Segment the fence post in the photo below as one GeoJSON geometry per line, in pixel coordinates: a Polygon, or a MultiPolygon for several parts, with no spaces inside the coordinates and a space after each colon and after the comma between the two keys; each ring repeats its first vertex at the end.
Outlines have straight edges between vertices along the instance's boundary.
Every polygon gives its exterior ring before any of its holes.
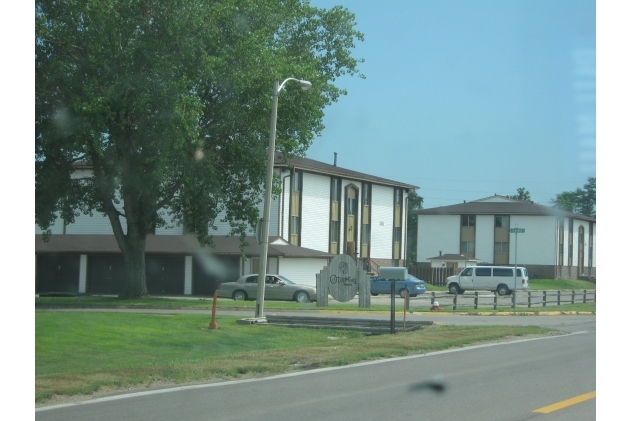
{"type": "Polygon", "coordinates": [[[498,292],[494,291],[494,310],[497,310],[497,293],[498,292]]]}
{"type": "Polygon", "coordinates": [[[528,291],[528,308],[531,308],[531,291],[528,291]]]}
{"type": "Polygon", "coordinates": [[[575,302],[575,290],[572,290],[571,303],[572,304],[576,303],[575,302]]]}
{"type": "Polygon", "coordinates": [[[584,303],[588,302],[586,300],[587,296],[586,291],[588,290],[583,290],[583,303],[584,303]]]}
{"type": "Polygon", "coordinates": [[[478,294],[480,293],[476,292],[475,291],[474,305],[474,309],[478,309],[478,294]]]}
{"type": "Polygon", "coordinates": [[[594,290],[594,304],[596,301],[596,290],[594,290]]]}
{"type": "Polygon", "coordinates": [[[457,299],[458,295],[457,292],[454,296],[453,303],[453,310],[456,310],[457,308],[457,299]]]}
{"type": "Polygon", "coordinates": [[[557,306],[560,306],[561,304],[561,291],[559,290],[557,290],[557,306]]]}
{"type": "Polygon", "coordinates": [[[544,290],[543,293],[543,307],[546,307],[547,301],[547,291],[544,290]]]}

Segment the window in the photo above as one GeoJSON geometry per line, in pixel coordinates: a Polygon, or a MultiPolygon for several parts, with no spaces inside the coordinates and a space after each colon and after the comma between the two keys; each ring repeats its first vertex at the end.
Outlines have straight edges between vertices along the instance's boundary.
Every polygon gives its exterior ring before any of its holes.
{"type": "Polygon", "coordinates": [[[495,216],[495,227],[502,228],[508,228],[509,224],[509,217],[507,216],[495,216]]]}
{"type": "Polygon", "coordinates": [[[464,241],[462,242],[461,243],[461,248],[460,252],[463,253],[472,253],[475,251],[474,246],[474,241],[464,241]]]}
{"type": "Polygon", "coordinates": [[[301,173],[297,171],[293,173],[292,182],[292,191],[297,192],[301,191],[301,173]]]}
{"type": "Polygon", "coordinates": [[[475,272],[476,276],[491,276],[491,268],[475,268],[475,272]]]}
{"type": "Polygon", "coordinates": [[[370,184],[366,183],[363,183],[362,188],[362,202],[364,206],[369,206],[370,204],[370,198],[371,188],[370,184]]]}
{"type": "Polygon", "coordinates": [[[463,228],[464,226],[473,227],[475,226],[475,215],[462,215],[461,218],[463,228]]]}
{"type": "Polygon", "coordinates": [[[513,269],[505,268],[493,268],[493,276],[508,277],[513,277],[513,269]]]}
{"type": "Polygon", "coordinates": [[[495,252],[496,254],[503,253],[507,253],[509,252],[508,247],[509,246],[508,242],[495,242],[495,252]]]}
{"type": "Polygon", "coordinates": [[[402,190],[400,189],[395,189],[395,206],[401,206],[402,202],[402,190]]]}
{"type": "Polygon", "coordinates": [[[402,228],[400,227],[395,227],[394,232],[394,239],[395,243],[400,243],[401,241],[402,232],[402,228]]]}
{"type": "Polygon", "coordinates": [[[331,200],[337,202],[341,201],[340,200],[341,191],[340,186],[340,180],[335,178],[331,180],[331,200]]]}
{"type": "Polygon", "coordinates": [[[362,243],[363,245],[367,245],[370,244],[370,225],[364,224],[362,226],[362,243]]]}
{"type": "Polygon", "coordinates": [[[347,214],[350,215],[355,215],[357,199],[352,197],[348,197],[348,205],[347,214]]]}
{"type": "Polygon", "coordinates": [[[340,225],[339,221],[333,220],[331,222],[331,242],[335,243],[339,243],[339,237],[340,225]]]}
{"type": "Polygon", "coordinates": [[[297,216],[292,216],[291,219],[291,230],[292,234],[294,233],[298,233],[299,231],[299,219],[301,219],[297,216]]]}
{"type": "Polygon", "coordinates": [[[473,270],[470,266],[469,268],[464,269],[461,274],[461,276],[472,276],[473,270]]]}
{"type": "Polygon", "coordinates": [[[258,283],[258,275],[254,276],[251,276],[247,278],[246,279],[246,283],[254,284],[258,283]]]}

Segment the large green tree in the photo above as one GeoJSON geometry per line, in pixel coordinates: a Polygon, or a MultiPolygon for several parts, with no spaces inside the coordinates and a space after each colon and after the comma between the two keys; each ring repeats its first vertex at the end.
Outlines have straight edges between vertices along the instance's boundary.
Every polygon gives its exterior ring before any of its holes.
{"type": "Polygon", "coordinates": [[[189,231],[195,231],[201,244],[211,244],[214,221],[222,210],[235,235],[244,236],[246,229],[256,223],[264,178],[274,79],[294,77],[312,81],[313,89],[302,93],[296,84],[288,84],[281,96],[277,129],[277,149],[287,155],[302,155],[322,129],[323,109],[346,92],[333,84],[342,75],[358,75],[358,61],[350,54],[355,42],[364,38],[355,28],[354,14],[339,6],[328,10],[310,6],[307,0],[36,0],[35,68],[36,74],[35,166],[36,170],[36,223],[46,231],[59,215],[67,225],[80,213],[101,213],[108,217],[125,262],[128,277],[122,297],[137,297],[147,295],[144,256],[146,236],[159,226],[183,222],[189,231]],[[78,163],[86,163],[91,172],[75,172],[78,163]]]}
{"type": "Polygon", "coordinates": [[[407,221],[407,259],[406,266],[410,267],[416,264],[417,260],[417,243],[418,238],[417,234],[418,228],[418,215],[412,212],[414,211],[423,209],[423,203],[424,199],[415,191],[408,192],[407,221]]]}
{"type": "Polygon", "coordinates": [[[567,191],[557,194],[555,198],[551,200],[551,203],[554,207],[571,212],[591,217],[596,217],[596,177],[589,177],[583,188],[578,188],[573,191],[567,191]]]}

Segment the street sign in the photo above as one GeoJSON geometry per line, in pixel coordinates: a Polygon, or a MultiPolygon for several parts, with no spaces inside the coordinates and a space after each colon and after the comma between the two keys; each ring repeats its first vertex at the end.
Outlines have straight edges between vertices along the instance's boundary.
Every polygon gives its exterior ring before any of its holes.
{"type": "Polygon", "coordinates": [[[509,228],[509,233],[525,233],[525,228],[509,228]]]}

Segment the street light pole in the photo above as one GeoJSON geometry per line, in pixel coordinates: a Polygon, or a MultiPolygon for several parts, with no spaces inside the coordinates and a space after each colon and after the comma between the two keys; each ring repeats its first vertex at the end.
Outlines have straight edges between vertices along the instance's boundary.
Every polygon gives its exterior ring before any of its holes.
{"type": "Polygon", "coordinates": [[[517,222],[515,225],[515,244],[514,271],[514,285],[512,301],[512,304],[514,311],[516,307],[516,277],[517,249],[518,227],[517,222]]]}
{"type": "Polygon", "coordinates": [[[281,89],[287,81],[297,81],[304,91],[311,87],[311,83],[305,80],[300,80],[293,78],[287,78],[279,85],[278,79],[275,79],[273,88],[272,99],[272,108],[270,128],[270,136],[268,149],[267,170],[265,185],[265,192],[263,217],[261,221],[261,234],[259,239],[261,250],[260,254],[255,317],[260,318],[264,317],[264,307],[265,281],[267,270],[268,242],[269,242],[269,229],[273,173],[275,154],[275,143],[278,101],[278,97],[281,89]]]}

